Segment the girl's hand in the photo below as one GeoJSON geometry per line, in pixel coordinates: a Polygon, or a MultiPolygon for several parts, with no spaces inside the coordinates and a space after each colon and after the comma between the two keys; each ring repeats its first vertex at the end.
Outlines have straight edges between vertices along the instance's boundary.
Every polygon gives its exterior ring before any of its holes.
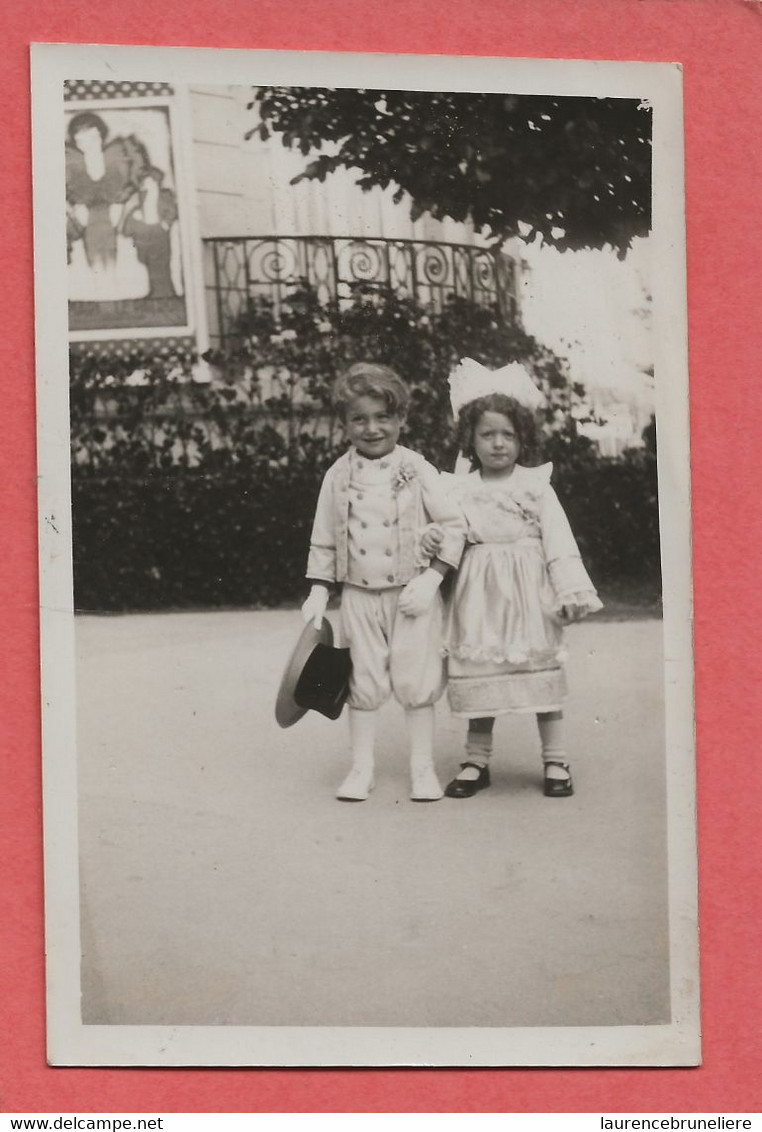
{"type": "Polygon", "coordinates": [[[302,616],[306,623],[313,621],[315,630],[321,629],[323,618],[329,601],[329,591],[326,586],[319,584],[313,584],[308,597],[301,607],[302,616]]]}
{"type": "Polygon", "coordinates": [[[564,623],[569,624],[583,619],[586,615],[587,611],[584,607],[572,602],[569,602],[562,605],[559,616],[564,623]]]}
{"type": "Polygon", "coordinates": [[[422,551],[428,557],[434,557],[443,544],[444,538],[444,531],[442,527],[437,524],[429,524],[422,532],[420,543],[422,551]]]}
{"type": "Polygon", "coordinates": [[[403,589],[399,599],[398,606],[403,614],[410,617],[417,617],[426,611],[433,603],[444,576],[437,571],[429,568],[408,583],[403,589]]]}

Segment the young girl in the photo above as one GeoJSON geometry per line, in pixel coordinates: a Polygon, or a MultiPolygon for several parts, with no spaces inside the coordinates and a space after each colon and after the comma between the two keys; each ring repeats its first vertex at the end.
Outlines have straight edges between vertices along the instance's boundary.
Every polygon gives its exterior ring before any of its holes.
{"type": "Polygon", "coordinates": [[[350,449],[329,468],[321,488],[313,527],[307,576],[314,583],[301,612],[319,628],[333,584],[341,585],[341,635],[353,661],[348,704],[352,764],[336,796],[345,801],[365,801],[374,783],[374,742],[377,710],[393,693],[405,709],[410,746],[411,798],[415,801],[434,801],[444,796],[433,765],[434,704],[444,690],[444,661],[441,653],[442,603],[439,587],[445,573],[460,562],[466,528],[457,505],[448,499],[436,470],[423,457],[397,444],[408,402],[408,389],[394,371],[382,365],[359,363],[337,379],[333,392],[334,403],[343,420],[350,449]],[[420,554],[420,534],[425,524],[434,520],[440,536],[434,562],[420,554]]]}
{"type": "MultiPolygon", "coordinates": [[[[550,483],[552,464],[533,467],[537,443],[535,412],[543,398],[524,368],[515,363],[493,372],[466,358],[450,379],[452,408],[457,417],[461,450],[471,461],[471,475],[449,477],[467,523],[467,543],[446,617],[443,646],[448,658],[448,697],[453,714],[468,719],[466,758],[457,777],[445,788],[448,797],[465,798],[490,785],[489,765],[495,716],[511,712],[536,712],[542,751],[545,796],[571,796],[573,787],[564,740],[562,705],[566,692],[562,644],[563,626],[603,607],[581,560],[568,520],[550,483]]],[[[422,549],[435,554],[440,532],[434,527],[423,533],[422,549]]]]}

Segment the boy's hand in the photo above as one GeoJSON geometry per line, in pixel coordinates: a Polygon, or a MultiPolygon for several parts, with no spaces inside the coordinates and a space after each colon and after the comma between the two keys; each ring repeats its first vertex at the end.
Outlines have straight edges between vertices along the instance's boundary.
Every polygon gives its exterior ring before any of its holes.
{"type": "Polygon", "coordinates": [[[317,631],[321,628],[323,619],[329,601],[329,590],[325,585],[313,584],[308,597],[301,607],[302,616],[306,624],[312,620],[317,631]]]}
{"type": "Polygon", "coordinates": [[[403,614],[410,617],[418,617],[431,606],[442,581],[442,574],[430,568],[412,580],[405,586],[400,595],[398,606],[403,614]]]}
{"type": "Polygon", "coordinates": [[[420,543],[422,551],[428,557],[434,557],[443,544],[444,538],[444,531],[442,527],[437,524],[431,523],[422,532],[420,543]]]}

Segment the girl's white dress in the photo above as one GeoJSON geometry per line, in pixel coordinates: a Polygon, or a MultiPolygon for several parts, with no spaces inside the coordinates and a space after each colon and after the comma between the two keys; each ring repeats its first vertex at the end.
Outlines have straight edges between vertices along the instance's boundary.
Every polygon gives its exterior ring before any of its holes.
{"type": "Polygon", "coordinates": [[[468,718],[494,716],[508,712],[544,712],[560,710],[566,691],[561,606],[573,602],[590,612],[603,608],[584,566],[568,520],[550,483],[551,463],[537,468],[515,467],[509,478],[483,480],[478,472],[447,478],[468,524],[467,544],[447,608],[443,649],[448,658],[448,697],[453,714],[468,718]]]}

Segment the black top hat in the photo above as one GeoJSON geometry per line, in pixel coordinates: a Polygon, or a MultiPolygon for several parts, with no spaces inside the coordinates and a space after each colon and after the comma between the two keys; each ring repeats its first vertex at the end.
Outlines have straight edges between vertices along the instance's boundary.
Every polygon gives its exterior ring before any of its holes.
{"type": "Polygon", "coordinates": [[[333,720],[338,719],[348,695],[351,666],[349,650],[333,647],[333,632],[329,621],[324,617],[320,630],[316,630],[312,621],[304,627],[286,666],[279,688],[275,710],[276,719],[280,726],[286,728],[298,721],[309,710],[315,710],[333,720]]]}

